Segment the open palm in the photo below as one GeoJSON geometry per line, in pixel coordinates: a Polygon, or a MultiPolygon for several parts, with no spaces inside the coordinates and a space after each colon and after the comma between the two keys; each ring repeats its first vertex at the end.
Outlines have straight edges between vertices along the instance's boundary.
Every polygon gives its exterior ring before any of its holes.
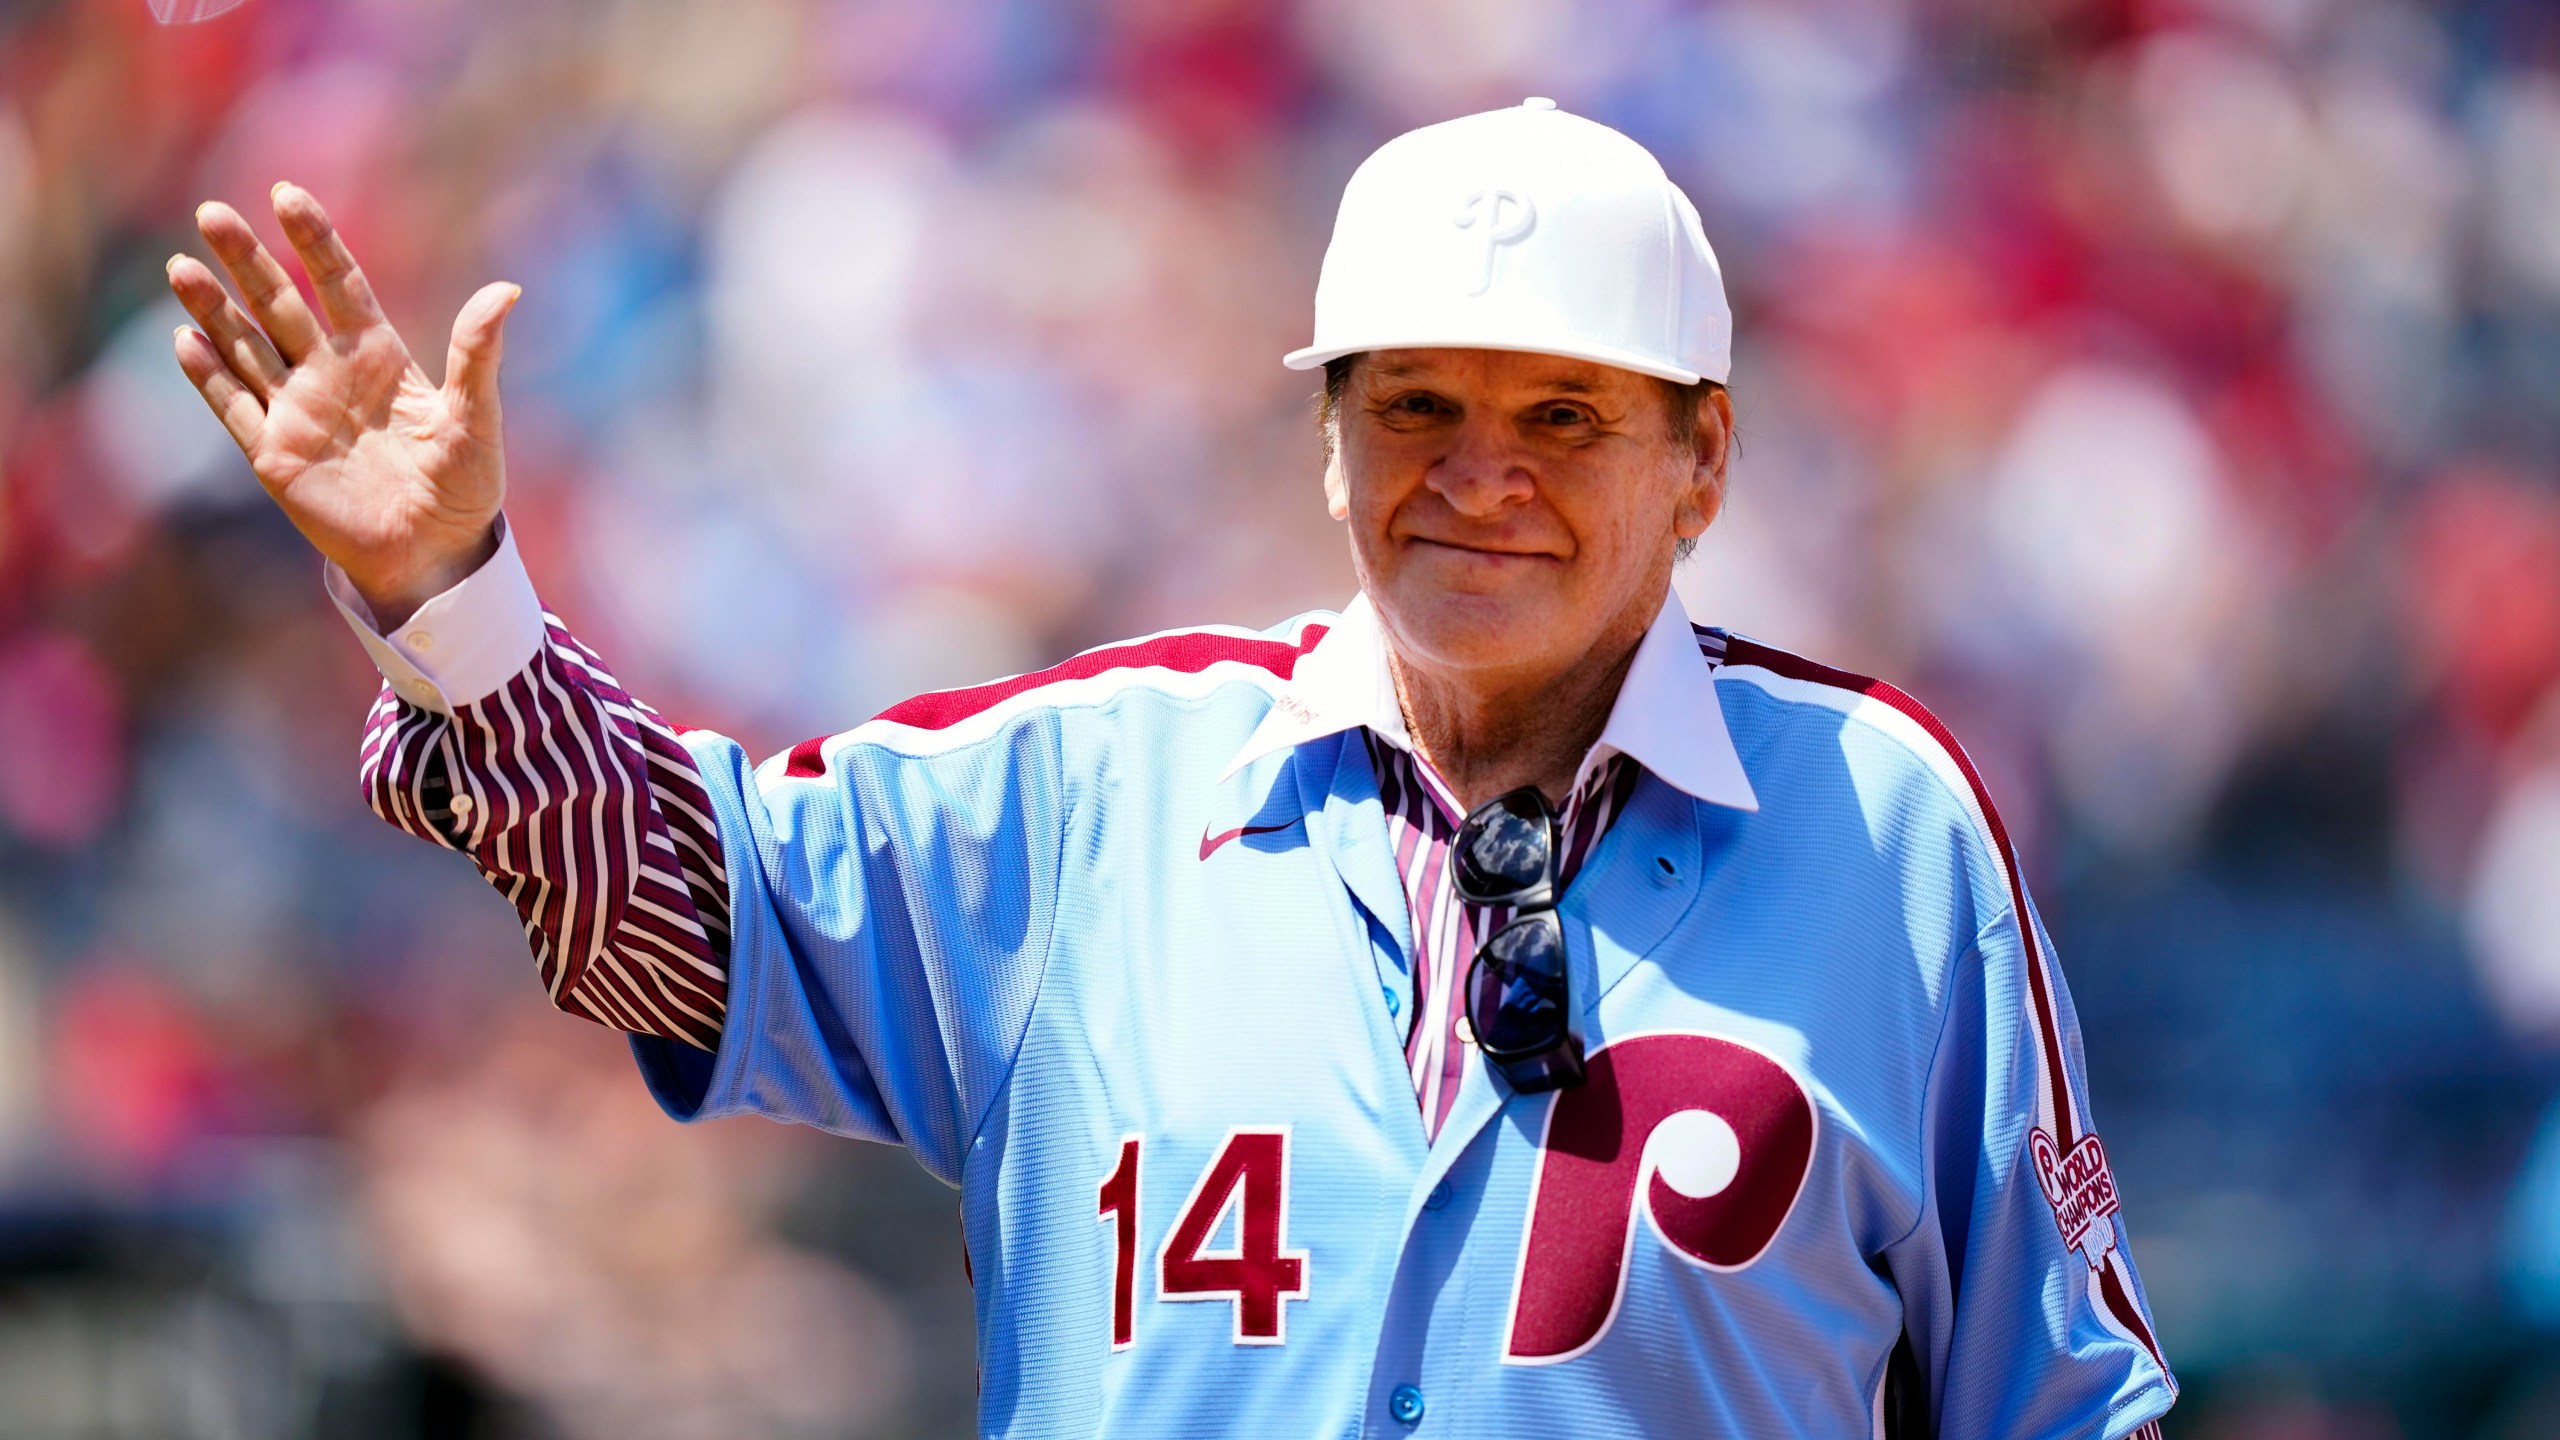
{"type": "Polygon", "coordinates": [[[318,317],[237,211],[215,201],[197,211],[198,228],[240,292],[237,304],[206,265],[183,254],[168,263],[170,286],[200,327],[179,329],[176,357],[281,509],[321,553],[342,568],[386,628],[399,624],[422,603],[468,574],[490,553],[505,489],[498,386],[503,321],[521,292],[503,282],[480,289],[455,320],[443,385],[432,383],[383,314],[363,273],[315,199],[295,186],[279,185],[272,194],[277,218],[314,285],[318,317]]]}

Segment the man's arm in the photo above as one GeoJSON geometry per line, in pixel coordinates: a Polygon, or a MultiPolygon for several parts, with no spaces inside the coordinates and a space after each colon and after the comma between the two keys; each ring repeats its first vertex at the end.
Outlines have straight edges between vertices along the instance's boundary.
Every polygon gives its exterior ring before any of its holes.
{"type": "Polygon", "coordinates": [[[517,910],[551,1002],[565,1011],[626,1031],[715,1050],[726,1009],[730,899],[712,807],[694,759],[656,712],[627,694],[597,657],[538,605],[508,535],[487,565],[452,590],[427,601],[401,628],[384,635],[340,572],[329,572],[331,594],[386,678],[366,725],[361,774],[366,800],[382,819],[408,833],[463,853],[517,910]]]}
{"type": "Polygon", "coordinates": [[[2090,1114],[2076,1017],[2048,938],[2034,918],[2002,905],[1950,967],[1945,1022],[1926,1089],[1927,1198],[1922,1221],[1887,1253],[1940,1435],[1995,1434],[2051,1440],[2135,1440],[2150,1434],[2176,1396],[2132,1262],[2111,1168],[2090,1114]]]}
{"type": "Polygon", "coordinates": [[[716,1047],[725,1010],[728,892],[699,771],[673,734],[539,608],[499,520],[505,489],[498,378],[504,321],[521,292],[506,283],[482,287],[455,318],[443,383],[431,382],[383,313],[368,281],[316,198],[282,183],[271,192],[276,218],[311,279],[317,313],[240,215],[218,202],[199,207],[197,226],[239,293],[237,302],[205,264],[183,254],[168,262],[169,284],[198,326],[176,332],[176,357],[278,506],[329,563],[332,594],[387,678],[367,729],[363,769],[368,800],[393,825],[465,853],[515,905],[559,1007],[636,1033],[716,1047]]]}
{"type": "Polygon", "coordinates": [[[392,687],[369,727],[368,794],[393,824],[468,854],[517,906],[558,1004],[625,1029],[656,1095],[680,1119],[750,1111],[910,1147],[928,1168],[952,1183],[1018,1052],[1050,946],[1070,797],[1055,714],[1037,707],[958,735],[891,725],[879,744],[857,731],[754,766],[733,740],[698,730],[677,738],[544,614],[506,539],[498,393],[500,333],[516,287],[484,286],[456,317],[444,383],[428,381],[314,198],[280,184],[275,213],[313,283],[317,315],[235,211],[207,203],[196,220],[240,297],[190,256],[170,261],[170,284],[199,326],[177,332],[177,359],[280,508],[331,565],[332,589],[392,687]]]}

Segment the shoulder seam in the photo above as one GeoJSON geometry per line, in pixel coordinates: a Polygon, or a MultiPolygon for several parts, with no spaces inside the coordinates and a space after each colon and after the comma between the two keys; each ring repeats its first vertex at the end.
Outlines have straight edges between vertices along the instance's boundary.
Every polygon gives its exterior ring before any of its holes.
{"type": "MultiPolygon", "coordinates": [[[[988,1091],[985,1104],[972,1121],[969,1136],[964,1142],[956,1170],[965,1188],[968,1167],[1014,1080],[1053,970],[1066,857],[1076,809],[1076,800],[1070,793],[1061,807],[1049,896],[1050,902],[1038,975],[1007,1053],[1002,1072],[988,1091]]],[[[1063,739],[1052,731],[1053,760],[1063,774],[1065,766],[1063,739]]]]}
{"type": "Polygon", "coordinates": [[[1937,1092],[1941,1077],[1940,1062],[1957,1008],[1954,1000],[1958,973],[1968,961],[1982,961],[1981,940],[1992,926],[1986,924],[1969,939],[1952,949],[1942,969],[1941,990],[1930,1056],[1924,1075],[1923,1100],[1918,1112],[1912,1154],[1924,1157],[1915,1217],[1901,1233],[1882,1248],[1888,1252],[1917,1234],[1932,1212],[1931,1193],[1934,1183],[1926,1167],[1928,1123],[1933,1108],[1930,1100],[1937,1092]]]}

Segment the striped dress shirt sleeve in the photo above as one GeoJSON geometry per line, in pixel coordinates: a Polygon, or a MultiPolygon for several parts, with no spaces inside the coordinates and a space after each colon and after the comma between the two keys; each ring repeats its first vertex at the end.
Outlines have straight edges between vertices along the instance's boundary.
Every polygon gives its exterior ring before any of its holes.
{"type": "Polygon", "coordinates": [[[381,818],[405,832],[463,853],[516,909],[550,999],[559,1009],[625,1031],[716,1049],[726,1010],[730,891],[709,798],[692,756],[656,712],[624,691],[598,657],[546,611],[544,641],[524,668],[488,694],[443,711],[411,703],[386,681],[367,720],[360,777],[367,802],[381,818]]]}

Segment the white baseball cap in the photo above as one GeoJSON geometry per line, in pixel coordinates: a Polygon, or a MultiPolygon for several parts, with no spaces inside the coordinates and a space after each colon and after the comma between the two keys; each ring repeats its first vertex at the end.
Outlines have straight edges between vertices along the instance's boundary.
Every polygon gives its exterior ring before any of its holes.
{"type": "Polygon", "coordinates": [[[1479,347],[1555,354],[1617,366],[1685,384],[1729,378],[1732,323],[1718,263],[1694,207],[1645,148],[1622,133],[1534,96],[1519,107],[1476,114],[1411,131],[1384,144],[1357,169],[1346,186],[1316,290],[1313,344],[1284,356],[1284,365],[1303,371],[1357,351],[1414,347],[1479,347]]]}

